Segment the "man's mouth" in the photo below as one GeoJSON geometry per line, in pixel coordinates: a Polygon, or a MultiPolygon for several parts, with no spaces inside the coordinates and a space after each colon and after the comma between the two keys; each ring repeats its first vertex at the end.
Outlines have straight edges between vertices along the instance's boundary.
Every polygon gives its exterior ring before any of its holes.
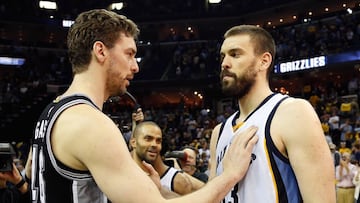
{"type": "Polygon", "coordinates": [[[158,153],[155,151],[148,151],[148,154],[151,156],[157,156],[158,153]]]}

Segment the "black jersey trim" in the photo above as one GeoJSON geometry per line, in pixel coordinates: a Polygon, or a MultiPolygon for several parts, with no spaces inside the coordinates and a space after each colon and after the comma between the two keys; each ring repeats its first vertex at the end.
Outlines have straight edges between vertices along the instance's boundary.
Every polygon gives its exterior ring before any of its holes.
{"type": "Polygon", "coordinates": [[[50,140],[51,134],[52,129],[55,122],[61,113],[65,110],[75,105],[82,104],[87,104],[97,109],[98,109],[94,103],[87,97],[82,95],[71,95],[73,96],[66,97],[56,103],[54,101],[54,108],[51,110],[55,110],[49,115],[50,117],[49,124],[46,133],[46,143],[49,157],[52,164],[55,170],[61,175],[66,178],[69,178],[73,180],[79,180],[92,179],[92,176],[89,171],[82,171],[73,169],[68,167],[63,164],[57,159],[56,159],[54,154],[53,153],[51,144],[50,140]]]}
{"type": "Polygon", "coordinates": [[[171,191],[174,191],[175,193],[174,182],[175,177],[179,172],[180,171],[176,171],[173,176],[171,180],[171,191]]]}
{"type": "Polygon", "coordinates": [[[278,194],[279,202],[288,202],[287,194],[282,191],[286,191],[286,189],[279,170],[276,164],[273,156],[272,153],[275,153],[277,157],[278,157],[286,163],[289,164],[289,160],[285,158],[275,146],[271,138],[270,133],[270,125],[275,113],[279,106],[279,105],[286,99],[290,97],[284,97],[276,104],[270,113],[265,126],[265,135],[266,145],[268,149],[268,154],[276,182],[278,194]]]}
{"type": "MultiPolygon", "coordinates": [[[[268,101],[274,96],[278,93],[273,93],[269,95],[253,110],[253,111],[247,116],[243,122],[246,122],[248,119],[250,117],[260,108],[268,101]]],[[[234,117],[232,121],[232,126],[235,126],[236,124],[236,120],[240,115],[241,112],[239,110],[236,115],[234,117]]]]}
{"type": "MultiPolygon", "coordinates": [[[[250,117],[261,107],[274,96],[279,93],[273,93],[269,95],[248,115],[244,121],[245,122],[250,117]]],[[[217,146],[224,127],[227,120],[231,118],[231,116],[230,116],[223,122],[220,128],[218,137],[216,146],[217,146]]],[[[236,120],[240,115],[240,111],[238,111],[231,115],[233,115],[235,114],[232,119],[232,126],[235,126],[236,124],[236,120]]]]}
{"type": "Polygon", "coordinates": [[[287,158],[276,148],[274,143],[271,137],[270,132],[270,126],[275,113],[279,106],[285,99],[289,98],[288,96],[283,98],[274,106],[274,107],[272,111],[270,113],[265,126],[265,136],[267,144],[267,147],[274,153],[283,161],[286,163],[290,163],[289,162],[288,158],[287,158]]]}

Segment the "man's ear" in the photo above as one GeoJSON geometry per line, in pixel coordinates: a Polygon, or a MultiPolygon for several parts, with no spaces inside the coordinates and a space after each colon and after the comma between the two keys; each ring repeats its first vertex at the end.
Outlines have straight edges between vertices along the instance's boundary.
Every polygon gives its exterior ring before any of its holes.
{"type": "Polygon", "coordinates": [[[129,143],[133,150],[136,146],[136,141],[134,137],[132,136],[129,143]]]}
{"type": "Polygon", "coordinates": [[[103,42],[99,41],[95,41],[93,45],[92,51],[93,51],[94,56],[97,61],[101,63],[104,62],[104,61],[106,57],[106,53],[107,49],[105,45],[104,46],[103,42]]]}
{"type": "Polygon", "coordinates": [[[273,59],[271,54],[268,52],[266,52],[262,54],[261,58],[261,62],[260,71],[262,71],[267,70],[270,66],[272,62],[273,59]]]}

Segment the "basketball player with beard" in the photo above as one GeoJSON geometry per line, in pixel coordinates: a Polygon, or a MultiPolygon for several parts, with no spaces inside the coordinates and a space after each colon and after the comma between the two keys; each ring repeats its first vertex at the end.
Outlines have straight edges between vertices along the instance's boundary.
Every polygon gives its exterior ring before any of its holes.
{"type": "Polygon", "coordinates": [[[331,203],[335,201],[334,168],[327,143],[318,117],[311,105],[305,100],[272,92],[269,85],[270,73],[274,65],[275,49],[275,44],[271,35],[263,28],[250,25],[234,26],[224,34],[224,40],[220,50],[221,60],[221,73],[220,77],[223,93],[237,99],[239,109],[224,122],[216,126],[213,131],[210,144],[211,160],[210,179],[223,173],[223,156],[235,135],[253,125],[258,127],[257,133],[259,140],[253,150],[249,169],[243,180],[234,186],[232,191],[228,193],[223,202],[323,202],[331,203]]]}
{"type": "Polygon", "coordinates": [[[165,164],[163,161],[160,153],[162,149],[162,139],[163,141],[162,131],[158,125],[154,122],[150,121],[145,121],[136,125],[135,129],[134,129],[132,138],[130,140],[130,144],[132,148],[131,154],[136,163],[146,172],[147,170],[142,163],[144,161],[151,164],[158,173],[160,177],[160,182],[162,186],[161,191],[164,197],[168,198],[172,198],[177,196],[165,191],[168,190],[180,195],[184,195],[192,192],[197,190],[202,187],[204,183],[191,176],[187,174],[183,171],[174,167],[171,167],[165,164]]]}

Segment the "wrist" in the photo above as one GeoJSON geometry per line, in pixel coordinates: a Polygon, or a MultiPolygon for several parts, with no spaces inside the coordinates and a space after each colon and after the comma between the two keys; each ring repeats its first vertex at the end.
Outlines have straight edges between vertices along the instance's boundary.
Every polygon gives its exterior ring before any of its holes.
{"type": "Polygon", "coordinates": [[[240,172],[236,173],[231,173],[228,171],[229,172],[223,171],[225,172],[221,175],[223,175],[227,178],[224,178],[231,182],[231,184],[233,184],[239,182],[245,175],[246,174],[241,175],[241,172],[239,173],[240,172]]]}
{"type": "Polygon", "coordinates": [[[17,187],[15,188],[19,188],[18,189],[22,187],[26,182],[23,178],[15,185],[17,187]]]}
{"type": "Polygon", "coordinates": [[[31,179],[29,178],[30,176],[29,177],[26,173],[25,176],[25,181],[29,183],[30,183],[31,179]]]}

